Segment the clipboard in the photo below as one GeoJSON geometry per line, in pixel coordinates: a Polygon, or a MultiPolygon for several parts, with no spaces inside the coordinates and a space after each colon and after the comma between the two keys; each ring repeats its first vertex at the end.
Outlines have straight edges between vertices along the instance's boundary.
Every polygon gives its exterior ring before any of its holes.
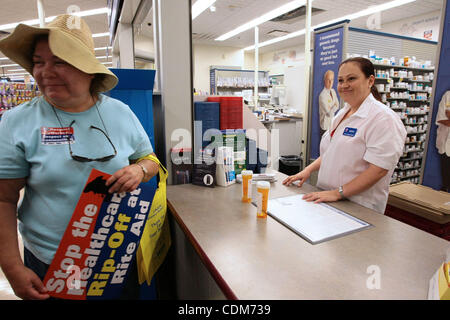
{"type": "Polygon", "coordinates": [[[268,214],[273,218],[304,239],[312,244],[317,244],[363,230],[372,227],[372,225],[349,214],[333,207],[325,203],[316,204],[312,202],[308,202],[302,199],[303,194],[272,199],[268,200],[268,214]]]}

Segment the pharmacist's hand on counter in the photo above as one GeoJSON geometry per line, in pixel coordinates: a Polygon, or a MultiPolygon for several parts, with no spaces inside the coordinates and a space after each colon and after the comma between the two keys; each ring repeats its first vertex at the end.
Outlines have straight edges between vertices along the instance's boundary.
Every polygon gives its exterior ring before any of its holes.
{"type": "Polygon", "coordinates": [[[302,186],[304,182],[308,180],[310,176],[310,172],[305,170],[302,171],[294,175],[290,176],[283,181],[283,185],[289,186],[290,185],[297,181],[298,181],[298,183],[294,183],[298,186],[296,187],[301,187],[302,186]]]}
{"type": "Polygon", "coordinates": [[[327,191],[315,192],[309,193],[304,195],[302,199],[303,199],[309,202],[314,201],[314,203],[327,202],[331,202],[338,201],[341,199],[341,195],[340,195],[338,190],[331,190],[327,191]]]}

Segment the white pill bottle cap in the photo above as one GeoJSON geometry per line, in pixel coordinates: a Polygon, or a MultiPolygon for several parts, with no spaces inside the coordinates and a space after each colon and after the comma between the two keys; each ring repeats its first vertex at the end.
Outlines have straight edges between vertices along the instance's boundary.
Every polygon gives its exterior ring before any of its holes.
{"type": "Polygon", "coordinates": [[[270,189],[270,183],[266,181],[259,181],[257,184],[257,188],[264,189],[270,189]]]}

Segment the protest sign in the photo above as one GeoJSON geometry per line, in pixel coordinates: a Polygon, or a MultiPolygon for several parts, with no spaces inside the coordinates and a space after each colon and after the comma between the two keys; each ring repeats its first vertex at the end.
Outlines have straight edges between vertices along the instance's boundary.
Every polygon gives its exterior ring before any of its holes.
{"type": "Polygon", "coordinates": [[[84,188],[74,212],[51,264],[44,279],[44,283],[50,295],[57,298],[81,300],[102,299],[112,299],[119,298],[126,280],[129,268],[136,254],[157,187],[150,184],[140,184],[136,190],[130,193],[108,193],[105,183],[110,175],[97,170],[93,169],[84,188]]]}

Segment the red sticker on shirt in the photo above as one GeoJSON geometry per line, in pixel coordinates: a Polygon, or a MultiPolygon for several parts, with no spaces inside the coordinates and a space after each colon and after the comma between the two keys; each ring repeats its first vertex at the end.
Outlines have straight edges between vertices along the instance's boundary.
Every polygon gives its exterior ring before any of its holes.
{"type": "Polygon", "coordinates": [[[41,127],[41,143],[45,145],[55,145],[72,143],[75,141],[74,136],[74,129],[71,127],[41,127]]]}

